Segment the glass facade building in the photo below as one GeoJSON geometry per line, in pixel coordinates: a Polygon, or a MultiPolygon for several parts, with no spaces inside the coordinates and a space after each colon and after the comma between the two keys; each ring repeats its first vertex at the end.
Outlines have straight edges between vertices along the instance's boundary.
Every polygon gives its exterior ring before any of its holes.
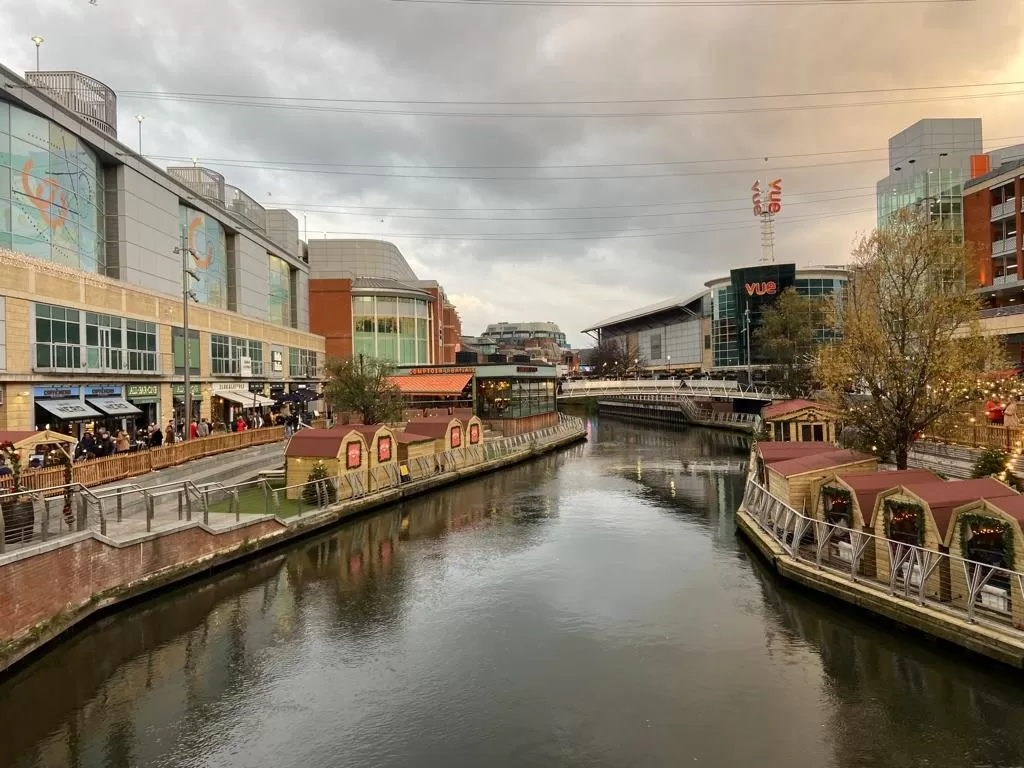
{"type": "Polygon", "coordinates": [[[934,168],[903,177],[891,177],[890,183],[877,190],[877,209],[878,227],[883,229],[896,213],[905,210],[928,212],[931,220],[956,233],[963,234],[963,214],[962,199],[964,172],[959,168],[934,168]]]}
{"type": "MultiPolygon", "coordinates": [[[[761,314],[765,308],[771,306],[778,294],[790,286],[800,295],[811,297],[825,297],[841,294],[847,280],[846,276],[839,269],[827,271],[819,270],[796,271],[787,285],[777,284],[773,292],[760,296],[748,299],[746,282],[738,283],[734,280],[713,282],[709,285],[711,293],[711,335],[713,368],[746,366],[745,310],[750,303],[752,332],[751,345],[751,363],[755,365],[764,362],[757,347],[756,329],[760,324],[761,314]]],[[[815,340],[821,342],[833,340],[842,332],[832,325],[823,325],[815,329],[815,340]]],[[[772,281],[765,280],[756,282],[761,285],[772,281]]],[[[736,272],[747,273],[751,270],[737,270],[736,272]]],[[[788,266],[793,270],[793,265],[778,265],[782,267],[788,266]]]]}
{"type": "Polygon", "coordinates": [[[25,254],[89,272],[105,274],[103,172],[97,157],[78,137],[47,119],[0,101],[0,246],[25,254]]]}
{"type": "Polygon", "coordinates": [[[485,419],[499,419],[522,418],[550,413],[556,411],[556,385],[554,379],[522,378],[517,377],[501,378],[478,378],[476,382],[476,415],[485,419]]]}
{"type": "Polygon", "coordinates": [[[285,260],[273,255],[268,255],[268,322],[285,327],[291,326],[292,289],[291,282],[291,266],[285,260]]]}
{"type": "Polygon", "coordinates": [[[378,295],[374,296],[358,295],[352,297],[353,315],[353,354],[386,360],[398,365],[429,364],[430,317],[428,300],[401,296],[378,295]]]}

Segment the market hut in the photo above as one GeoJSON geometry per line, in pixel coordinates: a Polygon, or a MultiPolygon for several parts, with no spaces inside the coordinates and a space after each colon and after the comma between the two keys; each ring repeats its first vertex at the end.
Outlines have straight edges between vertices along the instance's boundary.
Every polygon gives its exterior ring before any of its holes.
{"type": "Polygon", "coordinates": [[[867,473],[877,471],[878,457],[847,449],[839,450],[833,449],[827,452],[812,454],[768,464],[766,468],[766,475],[769,491],[798,511],[808,513],[814,505],[815,498],[813,492],[817,490],[816,482],[839,471],[848,474],[867,473]]]}
{"type": "Polygon", "coordinates": [[[383,424],[355,425],[351,428],[363,436],[368,450],[367,459],[368,491],[372,491],[398,483],[398,457],[396,447],[395,431],[383,424]]]}
{"type": "MultiPolygon", "coordinates": [[[[978,609],[991,612],[1004,619],[1009,615],[1015,627],[1024,628],[1024,595],[1019,581],[998,570],[987,571],[984,566],[1020,572],[1024,570],[1024,535],[1021,530],[1024,519],[1024,496],[1017,495],[993,499],[981,499],[964,505],[955,509],[945,537],[945,545],[952,556],[967,559],[967,570],[973,578],[979,563],[983,570],[976,576],[987,577],[986,583],[981,587],[975,604],[978,609]]],[[[967,607],[969,591],[967,575],[959,562],[955,561],[950,564],[950,601],[962,607],[967,607]]]]}
{"type": "Polygon", "coordinates": [[[806,399],[794,399],[770,404],[762,409],[761,415],[771,440],[778,442],[822,442],[834,444],[838,440],[840,411],[829,405],[806,399]]]}
{"type": "MultiPolygon", "coordinates": [[[[338,477],[354,472],[362,472],[356,478],[365,489],[369,452],[366,440],[361,432],[351,426],[326,430],[314,429],[301,429],[293,435],[285,451],[287,495],[289,499],[299,498],[302,488],[296,487],[309,481],[309,475],[315,465],[322,463],[331,477],[338,477]]],[[[343,499],[348,493],[347,487],[340,490],[340,495],[343,499]]]]}
{"type": "Polygon", "coordinates": [[[417,479],[434,472],[432,458],[435,454],[436,448],[434,438],[415,434],[406,431],[395,433],[397,452],[401,475],[405,479],[417,479]],[[427,459],[429,463],[429,469],[423,466],[419,459],[427,459]]]}
{"type": "Polygon", "coordinates": [[[751,455],[751,471],[755,473],[758,482],[762,485],[767,485],[767,478],[766,467],[791,459],[834,451],[835,447],[830,444],[822,442],[801,442],[791,443],[769,442],[755,442],[751,455]]]}
{"type": "MultiPolygon", "coordinates": [[[[907,544],[938,552],[944,545],[955,508],[983,499],[993,500],[1020,496],[1012,488],[991,477],[959,481],[932,481],[905,483],[877,496],[872,522],[872,531],[875,535],[875,551],[877,578],[885,582],[890,580],[893,559],[903,553],[898,545],[907,544]]],[[[927,577],[926,595],[936,599],[948,599],[950,595],[948,559],[944,566],[927,577]]],[[[919,587],[922,576],[919,565],[914,562],[905,562],[900,565],[896,581],[897,586],[919,587]]]]}
{"type": "Polygon", "coordinates": [[[460,448],[464,446],[463,433],[463,423],[455,417],[442,416],[433,418],[423,418],[408,422],[406,428],[407,432],[433,438],[436,442],[436,452],[443,452],[460,448]]]}
{"type": "MultiPolygon", "coordinates": [[[[850,531],[871,532],[876,501],[879,494],[905,483],[940,481],[940,477],[927,470],[880,471],[858,474],[841,473],[831,474],[821,479],[814,497],[816,501],[811,510],[811,517],[837,525],[831,535],[826,559],[835,564],[850,564],[853,559],[853,548],[850,531]]],[[[875,552],[873,546],[866,545],[862,552],[858,572],[873,577],[875,573],[875,552]]]]}

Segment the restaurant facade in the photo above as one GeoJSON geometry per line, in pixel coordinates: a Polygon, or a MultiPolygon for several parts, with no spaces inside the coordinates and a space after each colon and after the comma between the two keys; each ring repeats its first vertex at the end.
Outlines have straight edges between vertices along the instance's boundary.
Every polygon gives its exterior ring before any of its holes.
{"type": "Polygon", "coordinates": [[[410,408],[436,409],[451,408],[472,408],[473,413],[490,426],[509,436],[557,424],[557,366],[541,364],[504,364],[496,363],[459,366],[422,366],[398,368],[392,379],[402,392],[410,408]]]}

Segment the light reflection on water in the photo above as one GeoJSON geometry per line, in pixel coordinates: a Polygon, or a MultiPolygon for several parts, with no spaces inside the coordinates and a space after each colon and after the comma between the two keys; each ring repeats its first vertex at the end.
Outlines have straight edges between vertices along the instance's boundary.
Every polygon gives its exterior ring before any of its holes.
{"type": "Polygon", "coordinates": [[[591,421],[592,442],[375,514],[105,620],[81,633],[0,686],[0,766],[451,766],[679,766],[820,766],[1017,765],[1024,750],[1024,696],[1015,677],[884,627],[779,584],[736,538],[732,513],[741,496],[743,476],[735,472],[691,472],[691,460],[743,460],[746,448],[736,435],[655,428],[604,419],[591,421]]]}

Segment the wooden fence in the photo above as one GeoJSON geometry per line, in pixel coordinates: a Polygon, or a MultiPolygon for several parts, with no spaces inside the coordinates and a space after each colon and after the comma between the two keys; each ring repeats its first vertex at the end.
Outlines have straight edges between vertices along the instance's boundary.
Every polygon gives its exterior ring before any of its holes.
{"type": "Polygon", "coordinates": [[[1003,426],[977,423],[948,429],[939,429],[925,433],[925,439],[932,439],[948,443],[977,448],[995,447],[1011,453],[1019,445],[1024,445],[1024,428],[1010,428],[1003,426]]]}
{"type": "MultiPolygon", "coordinates": [[[[145,474],[151,471],[178,465],[199,458],[221,454],[248,447],[273,443],[284,439],[284,427],[268,427],[236,433],[220,433],[204,438],[157,447],[132,453],[122,453],[107,457],[75,463],[72,468],[72,481],[88,487],[102,485],[145,474]]],[[[21,474],[22,486],[28,490],[37,490],[64,485],[67,481],[64,467],[58,466],[42,469],[24,469],[21,474]]],[[[0,490],[12,490],[13,478],[9,475],[0,478],[0,490]]]]}

